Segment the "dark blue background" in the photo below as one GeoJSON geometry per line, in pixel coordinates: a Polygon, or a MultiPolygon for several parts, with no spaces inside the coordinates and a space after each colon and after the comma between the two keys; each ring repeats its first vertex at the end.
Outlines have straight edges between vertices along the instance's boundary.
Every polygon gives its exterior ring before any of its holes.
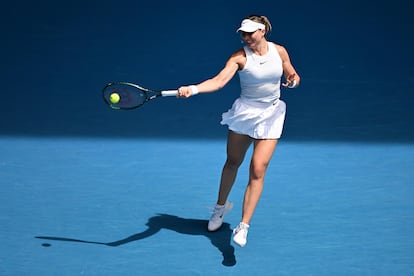
{"type": "Polygon", "coordinates": [[[414,142],[414,101],[413,34],[414,24],[408,1],[341,1],[334,3],[322,0],[285,2],[273,1],[165,1],[155,0],[142,3],[138,1],[30,1],[10,2],[3,8],[1,20],[2,44],[0,72],[2,77],[0,135],[63,136],[206,138],[224,137],[227,129],[220,125],[221,113],[227,110],[239,93],[237,76],[222,90],[214,94],[202,95],[189,99],[162,99],[133,111],[113,111],[106,106],[101,97],[101,89],[109,81],[131,81],[155,89],[174,89],[181,85],[196,83],[213,76],[221,69],[229,55],[243,45],[235,31],[242,18],[250,14],[263,14],[268,16],[275,28],[268,39],[287,47],[296,70],[302,75],[302,84],[299,89],[284,91],[283,98],[287,103],[288,109],[284,138],[289,140],[363,141],[380,142],[414,142]]]}

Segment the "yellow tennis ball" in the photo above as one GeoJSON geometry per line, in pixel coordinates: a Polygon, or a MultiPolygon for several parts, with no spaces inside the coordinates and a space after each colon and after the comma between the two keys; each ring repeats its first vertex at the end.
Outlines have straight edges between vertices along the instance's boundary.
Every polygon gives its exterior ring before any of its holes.
{"type": "Polygon", "coordinates": [[[111,103],[115,104],[119,102],[120,100],[120,95],[117,93],[112,93],[109,98],[111,102],[111,103]]]}

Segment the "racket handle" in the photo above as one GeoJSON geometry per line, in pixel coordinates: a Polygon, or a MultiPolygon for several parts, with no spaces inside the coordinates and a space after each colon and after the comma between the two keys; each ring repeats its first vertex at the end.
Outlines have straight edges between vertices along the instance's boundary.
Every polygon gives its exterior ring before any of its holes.
{"type": "Polygon", "coordinates": [[[162,91],[161,94],[163,96],[176,96],[178,92],[178,90],[165,90],[167,91],[162,91]]]}

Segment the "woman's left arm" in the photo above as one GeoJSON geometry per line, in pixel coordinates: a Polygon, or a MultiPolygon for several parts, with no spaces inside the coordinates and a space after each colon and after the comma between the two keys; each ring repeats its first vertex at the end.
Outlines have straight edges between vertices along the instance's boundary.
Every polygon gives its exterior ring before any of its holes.
{"type": "Polygon", "coordinates": [[[283,70],[286,81],[287,82],[282,84],[282,85],[289,88],[293,88],[297,87],[300,83],[300,77],[291,63],[289,55],[287,51],[283,46],[275,44],[282,61],[283,70]]]}

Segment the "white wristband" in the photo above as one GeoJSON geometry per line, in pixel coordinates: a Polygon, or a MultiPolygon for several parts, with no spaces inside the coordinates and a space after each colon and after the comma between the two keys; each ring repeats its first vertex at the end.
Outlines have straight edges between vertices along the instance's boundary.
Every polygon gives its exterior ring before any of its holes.
{"type": "Polygon", "coordinates": [[[190,85],[189,88],[191,89],[192,95],[197,95],[199,92],[196,86],[197,85],[190,85]]]}
{"type": "Polygon", "coordinates": [[[298,86],[298,85],[295,79],[288,85],[288,88],[294,88],[298,86]]]}

